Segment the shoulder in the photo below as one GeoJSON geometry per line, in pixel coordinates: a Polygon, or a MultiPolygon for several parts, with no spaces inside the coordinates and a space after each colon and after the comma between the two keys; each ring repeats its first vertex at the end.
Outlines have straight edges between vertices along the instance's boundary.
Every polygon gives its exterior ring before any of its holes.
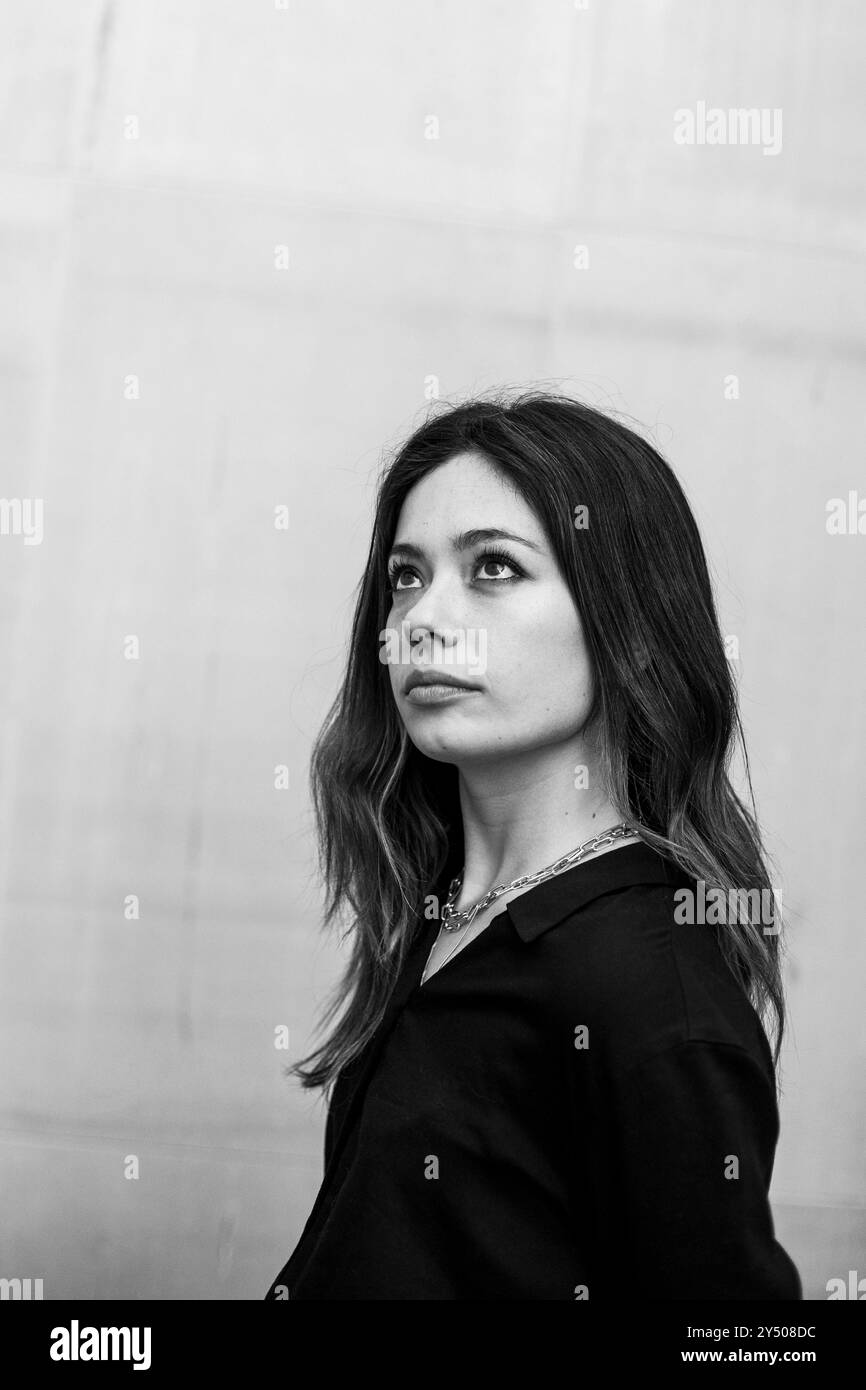
{"type": "Polygon", "coordinates": [[[616,888],[576,908],[534,942],[536,967],[551,1020],[561,1027],[585,1026],[589,1045],[606,1069],[622,1071],[662,1053],[689,1044],[717,1044],[749,1051],[762,1070],[772,1069],[768,1042],[755,1010],[727,964],[716,926],[681,923],[677,908],[682,885],[673,877],[669,883],[634,884],[616,888]]]}

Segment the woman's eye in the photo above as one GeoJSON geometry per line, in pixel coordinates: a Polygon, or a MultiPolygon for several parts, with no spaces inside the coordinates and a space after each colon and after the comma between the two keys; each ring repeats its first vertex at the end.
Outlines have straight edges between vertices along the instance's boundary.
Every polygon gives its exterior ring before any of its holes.
{"type": "MultiPolygon", "coordinates": [[[[506,555],[493,552],[480,556],[474,561],[473,572],[480,581],[494,585],[503,584],[522,577],[523,573],[518,564],[506,555]],[[480,573],[489,567],[500,570],[498,574],[480,573]],[[510,570],[512,573],[501,573],[502,570],[510,570]]],[[[409,566],[403,564],[395,563],[388,568],[388,589],[392,591],[402,591],[419,586],[422,582],[417,572],[409,566]],[[418,582],[400,583],[405,575],[418,582]]]]}
{"type": "MultiPolygon", "coordinates": [[[[503,569],[514,569],[510,562],[502,559],[489,558],[482,561],[480,566],[485,567],[489,565],[503,569]]],[[[487,575],[481,577],[486,579],[497,580],[507,579],[513,576],[507,575],[487,575]]]]}
{"type": "Polygon", "coordinates": [[[403,589],[410,587],[417,587],[414,585],[406,585],[398,584],[398,579],[408,571],[408,566],[393,565],[388,572],[388,588],[392,590],[403,589]]]}

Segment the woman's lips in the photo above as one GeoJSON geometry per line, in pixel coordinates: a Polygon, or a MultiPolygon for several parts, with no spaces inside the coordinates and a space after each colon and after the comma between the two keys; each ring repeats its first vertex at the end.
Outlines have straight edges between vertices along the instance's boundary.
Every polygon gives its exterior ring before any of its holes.
{"type": "Polygon", "coordinates": [[[429,704],[444,703],[454,699],[480,693],[477,689],[452,685],[440,684],[417,684],[408,691],[405,697],[407,701],[420,704],[429,704]]]}

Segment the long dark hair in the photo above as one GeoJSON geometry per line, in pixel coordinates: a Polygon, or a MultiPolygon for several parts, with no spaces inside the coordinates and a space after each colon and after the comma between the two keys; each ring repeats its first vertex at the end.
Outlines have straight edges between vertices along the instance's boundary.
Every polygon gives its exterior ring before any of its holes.
{"type": "Polygon", "coordinates": [[[308,1088],[330,1088],[340,1069],[362,1049],[380,1023],[393,983],[423,919],[425,897],[463,841],[456,768],[421,755],[409,739],[393,698],[388,669],[378,654],[391,603],[386,566],[403,500],[418,480],[458,453],[471,451],[496,465],[538,516],[577,606],[595,675],[595,698],[588,722],[598,721],[603,777],[610,802],[646,843],[739,906],[719,934],[723,955],[765,1027],[768,1014],[775,1023],[774,1065],[778,1062],[785,1022],[778,909],[769,934],[755,917],[753,890],[777,909],[760,836],[736,692],[716,612],[705,554],[687,498],[670,467],[653,447],[628,426],[571,398],[537,391],[439,406],[400,448],[380,478],[372,539],[354,615],[344,681],[314,745],[310,774],[322,877],[326,888],[325,926],[347,910],[352,941],[350,960],[318,1027],[329,1027],[342,1007],[344,1015],[317,1049],[286,1071],[308,1088]],[[751,811],[736,794],[728,774],[737,739],[742,747],[751,811]],[[589,524],[577,529],[574,507],[585,507],[589,524]]]}

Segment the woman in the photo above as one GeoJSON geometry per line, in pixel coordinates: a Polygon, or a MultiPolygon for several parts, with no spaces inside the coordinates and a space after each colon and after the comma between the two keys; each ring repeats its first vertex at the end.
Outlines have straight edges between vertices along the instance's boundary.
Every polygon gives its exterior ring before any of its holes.
{"type": "Polygon", "coordinates": [[[323,1183],[298,1245],[266,1296],[270,1299],[620,1299],[639,1288],[641,1298],[801,1298],[799,1273],[775,1237],[767,1196],[778,1133],[775,1074],[785,1021],[777,923],[756,820],[732,789],[726,769],[740,723],[701,541],[683,492],[659,453],[624,425],[571,400],[533,392],[511,401],[475,401],[437,413],[402,446],[380,485],[372,544],[355,614],[346,678],[314,750],[312,779],[330,921],[345,907],[353,918],[351,961],[325,1021],[344,1013],[319,1050],[291,1069],[307,1087],[330,1088],[323,1183]],[[763,1019],[776,1026],[772,1052],[763,1019]]]}

